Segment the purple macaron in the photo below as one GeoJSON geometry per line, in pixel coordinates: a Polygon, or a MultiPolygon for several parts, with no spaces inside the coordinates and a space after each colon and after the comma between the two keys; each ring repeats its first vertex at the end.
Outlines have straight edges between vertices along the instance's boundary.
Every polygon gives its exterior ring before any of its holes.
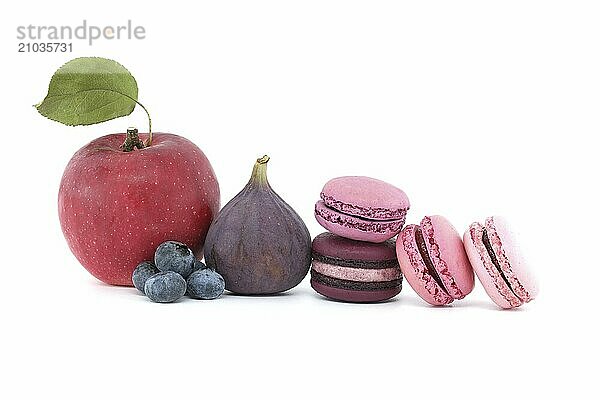
{"type": "Polygon", "coordinates": [[[313,240],[312,247],[313,261],[311,271],[311,285],[313,289],[322,295],[339,301],[360,303],[384,301],[393,297],[400,293],[402,284],[402,275],[395,252],[395,243],[390,240],[380,243],[371,243],[351,240],[329,233],[322,233],[313,240]]]}
{"type": "Polygon", "coordinates": [[[397,235],[401,230],[405,222],[406,214],[410,206],[409,198],[402,190],[388,183],[372,178],[360,176],[347,176],[333,179],[326,183],[321,192],[321,200],[315,204],[315,216],[318,222],[329,231],[343,237],[356,240],[377,243],[383,242],[397,235]]]}

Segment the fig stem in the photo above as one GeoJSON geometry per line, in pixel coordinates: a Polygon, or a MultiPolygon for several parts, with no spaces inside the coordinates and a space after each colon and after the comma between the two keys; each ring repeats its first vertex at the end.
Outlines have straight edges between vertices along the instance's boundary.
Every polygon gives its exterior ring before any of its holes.
{"type": "Polygon", "coordinates": [[[137,128],[131,127],[127,129],[125,142],[121,146],[124,152],[130,152],[134,150],[134,148],[143,149],[145,146],[139,137],[137,128]]]}
{"type": "Polygon", "coordinates": [[[250,181],[260,185],[268,185],[267,174],[267,164],[270,158],[267,154],[262,157],[257,159],[253,169],[250,181]]]}
{"type": "Polygon", "coordinates": [[[266,164],[270,159],[271,158],[267,155],[264,155],[264,156],[258,159],[257,158],[257,163],[262,164],[266,164]]]}

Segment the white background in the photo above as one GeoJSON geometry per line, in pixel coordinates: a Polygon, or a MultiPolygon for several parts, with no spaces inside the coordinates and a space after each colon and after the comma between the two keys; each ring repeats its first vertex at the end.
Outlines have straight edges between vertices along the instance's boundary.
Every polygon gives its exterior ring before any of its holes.
{"type": "Polygon", "coordinates": [[[2,251],[0,352],[1,398],[109,398],[322,397],[463,398],[589,398],[597,393],[598,323],[597,190],[600,89],[600,12],[595,1],[297,1],[234,1],[154,4],[104,0],[100,3],[64,2],[15,3],[2,11],[1,166],[2,251]],[[56,206],[58,183],[71,154],[95,137],[147,124],[143,112],[96,126],[68,128],[39,116],[31,105],[43,99],[52,73],[71,57],[94,55],[117,59],[134,74],[140,87],[140,101],[150,109],[156,130],[177,133],[194,141],[207,154],[217,174],[224,204],[245,185],[256,157],[268,153],[270,184],[301,214],[314,236],[322,231],[311,214],[323,183],[336,176],[358,174],[381,178],[404,189],[413,203],[407,222],[416,223],[424,214],[443,214],[462,232],[472,222],[499,213],[513,222],[541,282],[540,298],[516,311],[499,311],[478,284],[470,297],[445,308],[432,308],[419,299],[407,284],[395,300],[384,304],[356,305],[326,301],[311,290],[307,280],[284,296],[263,298],[225,296],[213,302],[186,301],[165,305],[151,303],[132,288],[108,287],[92,278],[71,255],[59,227],[56,206]],[[73,54],[17,54],[16,25],[79,25],[84,18],[94,25],[120,25],[130,19],[147,29],[144,41],[75,42],[73,54]]]}

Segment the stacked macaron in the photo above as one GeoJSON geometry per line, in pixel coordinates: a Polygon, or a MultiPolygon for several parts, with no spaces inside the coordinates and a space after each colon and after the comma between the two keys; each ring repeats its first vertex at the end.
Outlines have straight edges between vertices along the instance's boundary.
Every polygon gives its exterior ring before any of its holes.
{"type": "Polygon", "coordinates": [[[315,216],[318,222],[326,229],[340,236],[356,240],[377,243],[383,242],[397,235],[403,227],[410,204],[407,196],[402,190],[390,184],[376,179],[359,176],[347,176],[333,179],[326,183],[320,194],[321,200],[315,204],[315,216]]]}
{"type": "Polygon", "coordinates": [[[391,239],[401,231],[410,205],[408,198],[404,192],[396,187],[385,182],[372,178],[356,176],[334,178],[326,183],[315,206],[315,218],[330,233],[324,233],[313,239],[313,262],[311,270],[311,285],[318,293],[335,300],[351,302],[377,302],[392,298],[401,291],[402,275],[395,252],[395,243],[391,239]]]}
{"type": "Polygon", "coordinates": [[[328,232],[319,235],[314,239],[312,247],[313,261],[311,271],[311,285],[318,293],[337,300],[352,302],[375,302],[389,299],[401,292],[402,276],[395,253],[395,245],[393,241],[387,241],[380,243],[360,242],[338,236],[328,232]]]}

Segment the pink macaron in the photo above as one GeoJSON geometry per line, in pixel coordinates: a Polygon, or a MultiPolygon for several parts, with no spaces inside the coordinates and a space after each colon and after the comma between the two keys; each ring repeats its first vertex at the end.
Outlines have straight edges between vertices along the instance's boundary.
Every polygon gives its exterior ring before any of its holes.
{"type": "Polygon", "coordinates": [[[443,217],[435,215],[424,217],[419,225],[409,225],[404,228],[397,239],[396,251],[400,266],[405,278],[418,295],[431,305],[446,305],[457,299],[462,299],[472,291],[474,286],[474,274],[459,234],[449,221],[443,217]]]}
{"type": "Polygon", "coordinates": [[[372,178],[360,176],[347,176],[333,179],[326,183],[320,194],[321,200],[315,204],[315,216],[318,222],[327,230],[345,238],[376,243],[381,243],[397,235],[403,227],[410,203],[405,193],[400,189],[388,183],[372,178]]]}
{"type": "Polygon", "coordinates": [[[488,295],[499,307],[507,309],[518,307],[534,299],[538,293],[538,285],[514,240],[514,236],[505,220],[500,217],[494,216],[486,219],[483,225],[477,222],[470,225],[463,237],[466,251],[474,270],[488,295]]]}

